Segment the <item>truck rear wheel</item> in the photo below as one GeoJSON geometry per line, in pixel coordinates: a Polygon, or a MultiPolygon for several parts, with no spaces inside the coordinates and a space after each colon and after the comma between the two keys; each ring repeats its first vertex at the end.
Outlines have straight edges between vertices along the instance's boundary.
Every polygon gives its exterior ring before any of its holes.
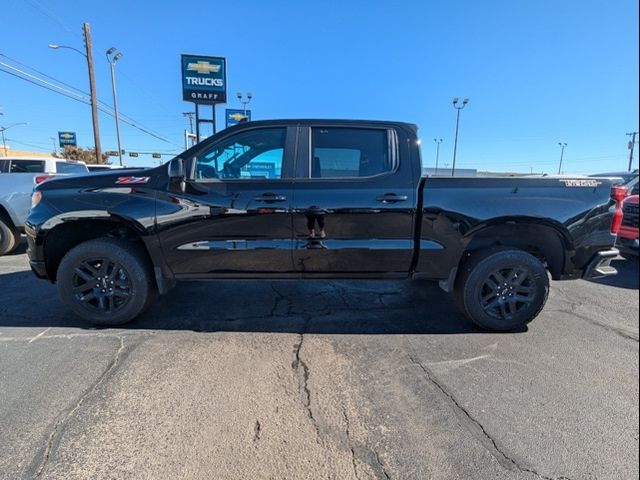
{"type": "Polygon", "coordinates": [[[549,288],[549,279],[545,267],[539,259],[521,250],[504,248],[475,253],[462,268],[456,286],[456,296],[461,308],[468,318],[482,328],[498,331],[510,331],[528,324],[540,313],[547,300],[549,288]]]}
{"type": "Polygon", "coordinates": [[[0,256],[4,255],[11,252],[19,243],[20,239],[20,235],[18,231],[14,229],[12,224],[6,222],[5,219],[0,216],[0,256]]]}
{"type": "Polygon", "coordinates": [[[57,278],[58,291],[63,301],[75,314],[92,323],[100,325],[119,325],[130,321],[140,314],[149,304],[151,299],[155,298],[155,287],[149,265],[139,246],[127,240],[111,238],[101,238],[82,243],[71,250],[64,256],[58,269],[57,278]]]}

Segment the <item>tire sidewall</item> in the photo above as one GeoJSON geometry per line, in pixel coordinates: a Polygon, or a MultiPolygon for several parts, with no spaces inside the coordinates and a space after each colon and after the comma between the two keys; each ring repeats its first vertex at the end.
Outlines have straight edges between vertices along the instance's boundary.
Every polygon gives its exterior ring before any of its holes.
{"type": "Polygon", "coordinates": [[[501,250],[488,255],[482,259],[469,271],[464,283],[461,294],[464,310],[468,317],[475,323],[483,328],[499,331],[510,331],[524,326],[530,322],[539,314],[547,300],[549,288],[549,280],[547,272],[543,264],[534,256],[526,252],[518,250],[501,250]],[[480,293],[485,279],[493,272],[497,270],[512,267],[519,267],[526,268],[533,279],[535,296],[532,303],[518,312],[510,319],[498,319],[485,312],[480,303],[480,293]]]}
{"type": "Polygon", "coordinates": [[[12,226],[6,224],[2,217],[0,215],[0,256],[11,252],[15,248],[17,244],[16,240],[17,236],[15,232],[11,227],[12,226]]]}
{"type": "Polygon", "coordinates": [[[58,269],[57,278],[58,291],[64,303],[77,315],[93,324],[102,325],[117,325],[125,323],[131,320],[143,311],[147,304],[151,288],[148,269],[142,260],[137,246],[131,242],[118,239],[99,239],[85,242],[70,250],[63,258],[58,269]],[[96,257],[103,257],[115,261],[126,271],[131,283],[131,295],[126,305],[115,312],[102,314],[90,311],[81,305],[75,297],[73,290],[73,277],[75,268],[81,261],[96,257]]]}

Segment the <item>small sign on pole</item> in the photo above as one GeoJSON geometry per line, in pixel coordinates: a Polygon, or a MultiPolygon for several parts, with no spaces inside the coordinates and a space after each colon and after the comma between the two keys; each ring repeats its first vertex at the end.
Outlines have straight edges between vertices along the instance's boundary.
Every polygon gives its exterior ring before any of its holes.
{"type": "Polygon", "coordinates": [[[226,128],[236,125],[239,123],[244,122],[251,121],[251,110],[235,109],[226,109],[225,112],[226,124],[226,128]]]}
{"type": "Polygon", "coordinates": [[[66,146],[77,146],[76,132],[66,131],[59,131],[58,133],[59,145],[62,149],[66,146]]]}

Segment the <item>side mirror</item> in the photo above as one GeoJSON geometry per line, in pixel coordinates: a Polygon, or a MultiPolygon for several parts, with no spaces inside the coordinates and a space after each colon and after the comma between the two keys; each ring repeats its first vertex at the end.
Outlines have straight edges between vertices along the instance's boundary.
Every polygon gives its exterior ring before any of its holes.
{"type": "Polygon", "coordinates": [[[185,192],[185,172],[184,161],[180,158],[174,158],[169,162],[168,167],[168,176],[169,180],[168,184],[171,191],[185,192]]]}

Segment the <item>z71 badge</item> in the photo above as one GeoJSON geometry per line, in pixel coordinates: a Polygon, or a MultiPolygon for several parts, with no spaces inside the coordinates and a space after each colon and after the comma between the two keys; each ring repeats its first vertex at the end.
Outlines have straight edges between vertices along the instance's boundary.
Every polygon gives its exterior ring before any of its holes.
{"type": "Polygon", "coordinates": [[[566,187],[596,187],[602,183],[602,182],[596,180],[588,179],[568,179],[564,180],[559,180],[564,183],[566,187]]]}
{"type": "Polygon", "coordinates": [[[150,178],[149,176],[127,176],[123,177],[118,177],[117,181],[114,183],[119,184],[124,184],[128,185],[133,184],[144,184],[149,182],[150,178]]]}

